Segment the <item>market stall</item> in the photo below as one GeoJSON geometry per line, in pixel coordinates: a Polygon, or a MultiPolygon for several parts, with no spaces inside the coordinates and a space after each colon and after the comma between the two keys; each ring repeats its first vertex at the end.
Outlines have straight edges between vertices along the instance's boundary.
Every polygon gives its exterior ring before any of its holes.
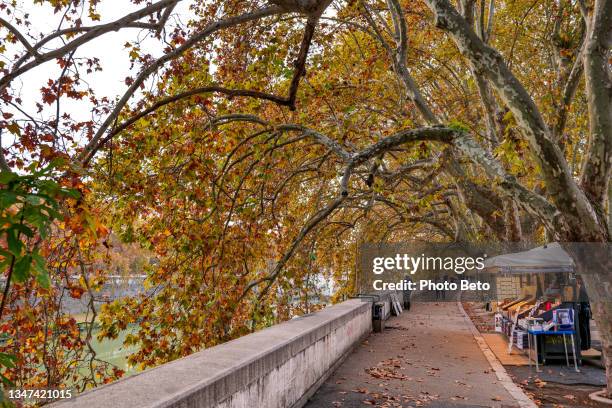
{"type": "Polygon", "coordinates": [[[577,371],[581,360],[580,351],[590,348],[590,332],[589,327],[590,309],[582,283],[574,274],[573,261],[558,243],[553,243],[526,251],[501,255],[488,259],[485,264],[486,272],[496,274],[498,301],[493,303],[496,330],[505,334],[509,341],[509,351],[514,347],[524,351],[535,359],[536,367],[552,360],[562,360],[568,364],[572,361],[577,371]]]}

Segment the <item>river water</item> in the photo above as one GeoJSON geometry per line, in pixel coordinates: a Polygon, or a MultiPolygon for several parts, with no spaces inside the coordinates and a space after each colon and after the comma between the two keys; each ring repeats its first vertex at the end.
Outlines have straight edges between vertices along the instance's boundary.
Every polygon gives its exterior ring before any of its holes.
{"type": "MultiPolygon", "coordinates": [[[[138,346],[132,346],[126,347],[123,343],[127,335],[132,332],[137,330],[137,325],[131,325],[126,330],[121,331],[116,339],[105,339],[101,340],[97,340],[98,330],[94,328],[92,335],[92,339],[91,344],[96,353],[96,358],[110,363],[125,371],[125,375],[131,375],[138,371],[136,367],[129,366],[127,362],[127,357],[138,350],[138,346]]],[[[135,296],[145,291],[143,283],[145,277],[140,275],[138,276],[129,276],[125,277],[113,276],[109,278],[100,292],[96,293],[96,299],[99,300],[98,306],[103,303],[113,301],[120,298],[135,296]]],[[[65,311],[73,316],[79,323],[85,320],[89,298],[86,293],[81,299],[68,298],[63,302],[62,306],[65,311]]]]}

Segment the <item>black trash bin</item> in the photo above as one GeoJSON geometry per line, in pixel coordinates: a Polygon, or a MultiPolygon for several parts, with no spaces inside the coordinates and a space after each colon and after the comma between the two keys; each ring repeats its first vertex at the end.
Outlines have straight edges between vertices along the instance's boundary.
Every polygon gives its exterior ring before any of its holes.
{"type": "Polygon", "coordinates": [[[378,333],[383,331],[385,323],[384,318],[384,303],[373,303],[373,330],[378,333]]]}
{"type": "MultiPolygon", "coordinates": [[[[410,290],[406,288],[406,289],[403,290],[403,309],[407,311],[411,310],[410,309],[411,303],[411,290],[410,290]]],[[[412,280],[410,276],[406,275],[404,279],[404,280],[408,282],[412,282],[412,280]]]]}

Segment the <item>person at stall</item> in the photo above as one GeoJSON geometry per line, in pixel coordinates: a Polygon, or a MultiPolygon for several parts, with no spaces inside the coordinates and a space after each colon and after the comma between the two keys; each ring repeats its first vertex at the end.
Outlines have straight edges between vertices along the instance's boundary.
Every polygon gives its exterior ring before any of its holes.
{"type": "Polygon", "coordinates": [[[581,345],[581,350],[587,350],[591,348],[590,318],[592,318],[592,314],[585,287],[581,279],[576,279],[577,289],[577,299],[579,328],[581,345]]]}

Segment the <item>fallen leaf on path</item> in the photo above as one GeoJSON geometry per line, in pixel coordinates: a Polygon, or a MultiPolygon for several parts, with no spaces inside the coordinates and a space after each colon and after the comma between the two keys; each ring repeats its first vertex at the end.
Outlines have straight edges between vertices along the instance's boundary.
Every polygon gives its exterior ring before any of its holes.
{"type": "Polygon", "coordinates": [[[536,378],[534,381],[535,385],[540,388],[544,387],[547,383],[547,382],[540,380],[542,379],[536,378]]]}

